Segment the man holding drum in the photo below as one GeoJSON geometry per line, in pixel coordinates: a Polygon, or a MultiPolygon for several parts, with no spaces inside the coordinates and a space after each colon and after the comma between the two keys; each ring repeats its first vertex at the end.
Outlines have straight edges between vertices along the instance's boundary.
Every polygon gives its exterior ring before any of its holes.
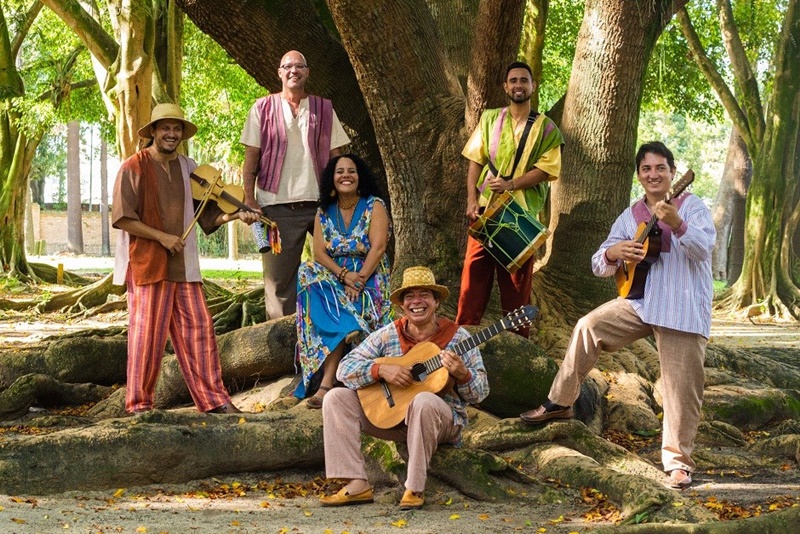
{"type": "MultiPolygon", "coordinates": [[[[503,87],[510,100],[508,107],[485,110],[477,126],[461,154],[469,160],[467,179],[467,218],[473,225],[480,224],[484,209],[494,202],[504,201],[512,218],[524,216],[534,222],[543,207],[549,190],[549,183],[560,176],[562,135],[552,120],[531,108],[530,99],[535,87],[530,67],[522,62],[513,62],[507,68],[503,87]],[[506,199],[499,198],[507,191],[506,199]]],[[[478,325],[488,304],[496,272],[503,314],[530,303],[531,283],[534,260],[532,254],[537,235],[513,236],[517,242],[524,240],[527,250],[517,250],[505,243],[482,242],[469,235],[462,276],[456,323],[460,325],[478,325]],[[518,257],[518,262],[502,263],[494,256],[492,248],[503,249],[503,256],[518,257]]],[[[515,331],[526,338],[530,329],[526,326],[515,331]]]]}

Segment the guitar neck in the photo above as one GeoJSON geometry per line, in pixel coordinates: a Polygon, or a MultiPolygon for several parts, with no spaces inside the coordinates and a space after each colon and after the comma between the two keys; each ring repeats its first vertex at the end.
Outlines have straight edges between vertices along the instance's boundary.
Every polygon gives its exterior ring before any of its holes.
{"type": "MultiPolygon", "coordinates": [[[[508,328],[505,323],[505,320],[501,320],[463,340],[454,345],[450,350],[461,356],[491,338],[508,328]]],[[[423,363],[426,369],[430,373],[442,367],[441,357],[441,353],[433,357],[423,363]]]]}
{"type": "MultiPolygon", "coordinates": [[[[672,194],[667,196],[664,200],[668,203],[674,198],[680,195],[694,180],[694,173],[690,168],[674,186],[672,194]]],[[[642,243],[646,240],[653,228],[657,224],[658,220],[657,215],[653,215],[647,225],[644,232],[642,234],[637,240],[637,242],[642,243]]]]}

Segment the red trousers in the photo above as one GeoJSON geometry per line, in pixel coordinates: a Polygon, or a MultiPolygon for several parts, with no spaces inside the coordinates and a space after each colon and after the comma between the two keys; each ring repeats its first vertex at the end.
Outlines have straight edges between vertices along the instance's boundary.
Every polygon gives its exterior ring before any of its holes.
{"type": "MultiPolygon", "coordinates": [[[[530,258],[515,274],[511,274],[491,256],[481,243],[472,237],[468,237],[464,266],[462,272],[456,323],[460,325],[476,325],[480,323],[489,301],[495,276],[499,287],[502,312],[506,314],[524,305],[530,304],[534,257],[530,258]]],[[[517,334],[527,338],[529,334],[529,326],[514,329],[517,334]]]]}
{"type": "Polygon", "coordinates": [[[223,383],[218,350],[211,317],[199,282],[173,282],[165,281],[144,285],[135,285],[129,278],[127,288],[129,319],[126,401],[126,411],[152,409],[154,392],[164,353],[168,332],[182,373],[198,411],[206,412],[231,401],[223,383]]]}

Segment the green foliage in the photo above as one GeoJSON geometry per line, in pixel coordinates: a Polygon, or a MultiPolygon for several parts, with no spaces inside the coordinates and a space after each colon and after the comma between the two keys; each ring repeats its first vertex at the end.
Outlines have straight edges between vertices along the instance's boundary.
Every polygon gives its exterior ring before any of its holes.
{"type": "MultiPolygon", "coordinates": [[[[689,54],[688,47],[677,23],[673,22],[663,32],[654,50],[645,78],[642,106],[643,111],[672,111],[710,124],[722,120],[724,112],[721,104],[703,75],[693,62],[689,54]]],[[[721,62],[724,51],[712,46],[709,50],[709,54],[721,62]]]]}
{"type": "Polygon", "coordinates": [[[211,269],[203,269],[202,272],[204,278],[219,280],[260,280],[263,278],[263,274],[261,270],[255,271],[227,270],[211,269]]]}
{"type": "Polygon", "coordinates": [[[539,91],[541,111],[550,109],[566,92],[577,42],[577,36],[582,22],[584,10],[584,2],[573,0],[550,0],[548,16],[545,32],[545,41],[543,55],[543,65],[542,82],[539,91]]]}
{"type": "Polygon", "coordinates": [[[198,250],[201,257],[226,257],[228,252],[228,243],[227,232],[221,229],[209,235],[205,235],[203,232],[197,231],[198,250]]]}
{"type": "MultiPolygon", "coordinates": [[[[57,196],[57,202],[64,203],[66,199],[66,172],[67,162],[65,129],[62,125],[48,131],[37,148],[36,154],[33,161],[29,177],[30,183],[42,182],[49,177],[59,177],[59,184],[57,196]]],[[[35,199],[36,202],[42,199],[35,199]]]]}
{"type": "MultiPolygon", "coordinates": [[[[94,79],[90,55],[83,47],[76,35],[50,10],[45,8],[39,14],[23,40],[17,60],[17,68],[25,83],[25,96],[15,99],[13,105],[19,116],[18,127],[29,136],[48,129],[57,122],[65,123],[69,120],[76,120],[96,122],[102,121],[105,115],[96,84],[88,89],[81,89],[73,96],[70,85],[77,82],[94,79]]],[[[29,6],[27,2],[3,2],[3,7],[8,13],[9,32],[13,35],[20,30],[24,15],[29,6]]]]}
{"type": "Polygon", "coordinates": [[[185,53],[183,65],[182,104],[188,116],[199,128],[193,147],[195,151],[194,157],[200,162],[222,162],[239,165],[243,161],[244,149],[239,140],[246,117],[254,101],[266,93],[219,45],[187,19],[185,26],[185,53]]]}
{"type": "MultiPolygon", "coordinates": [[[[661,35],[652,56],[646,76],[643,94],[643,109],[650,111],[668,111],[711,124],[725,119],[724,110],[716,95],[692,58],[678,23],[674,18],[661,35]]],[[[760,86],[763,90],[771,85],[772,71],[768,66],[775,48],[775,43],[780,31],[782,16],[786,9],[786,0],[773,1],[759,0],[741,0],[733,2],[734,16],[747,57],[756,72],[760,86]]],[[[719,15],[716,1],[706,0],[687,3],[687,10],[708,57],[722,77],[736,94],[729,58],[722,39],[719,15]]]]}
{"type": "MultiPolygon", "coordinates": [[[[677,113],[670,113],[662,111],[642,111],[640,119],[637,145],[654,140],[663,141],[674,154],[679,175],[691,167],[695,172],[695,180],[690,188],[692,192],[703,199],[709,206],[713,204],[724,169],[730,133],[730,125],[719,121],[710,124],[698,119],[691,119],[677,113]]],[[[638,182],[634,177],[631,200],[639,198],[645,193],[638,182]]],[[[634,171],[632,163],[631,170],[634,171]]]]}

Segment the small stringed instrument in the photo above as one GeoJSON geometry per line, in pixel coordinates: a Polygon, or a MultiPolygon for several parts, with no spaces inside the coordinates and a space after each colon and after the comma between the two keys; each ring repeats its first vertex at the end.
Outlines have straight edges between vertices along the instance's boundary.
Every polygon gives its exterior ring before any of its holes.
{"type": "MultiPolygon", "coordinates": [[[[376,359],[374,363],[398,365],[410,368],[414,381],[411,386],[405,388],[393,385],[381,380],[357,390],[358,398],[368,420],[376,427],[386,429],[396,426],[405,419],[408,407],[416,395],[423,392],[430,392],[438,394],[448,391],[454,384],[453,379],[442,365],[439,346],[431,342],[423,342],[416,345],[406,354],[401,357],[385,357],[376,359]]],[[[460,356],[491,338],[504,330],[517,328],[531,323],[538,313],[538,309],[531,305],[526,305],[510,313],[500,321],[480,331],[450,348],[454,352],[460,356]]]]}
{"type": "Polygon", "coordinates": [[[273,252],[277,254],[280,250],[280,238],[278,232],[277,224],[263,215],[260,210],[253,209],[243,202],[245,196],[243,188],[235,184],[226,184],[222,180],[220,171],[210,165],[205,164],[199,166],[190,174],[191,182],[191,191],[193,199],[201,202],[196,211],[194,220],[186,230],[182,238],[184,240],[194,225],[209,200],[215,201],[219,209],[228,214],[234,213],[240,210],[259,214],[261,222],[267,229],[273,252]]]}
{"type": "MultiPolygon", "coordinates": [[[[637,299],[643,298],[647,276],[651,266],[659,257],[661,250],[661,229],[658,225],[658,219],[654,214],[648,223],[643,222],[638,225],[635,241],[644,245],[645,256],[640,262],[625,261],[619,266],[615,274],[616,284],[620,298],[637,299]]],[[[681,194],[694,180],[694,173],[690,168],[673,187],[673,194],[667,197],[667,202],[681,194]]]]}

